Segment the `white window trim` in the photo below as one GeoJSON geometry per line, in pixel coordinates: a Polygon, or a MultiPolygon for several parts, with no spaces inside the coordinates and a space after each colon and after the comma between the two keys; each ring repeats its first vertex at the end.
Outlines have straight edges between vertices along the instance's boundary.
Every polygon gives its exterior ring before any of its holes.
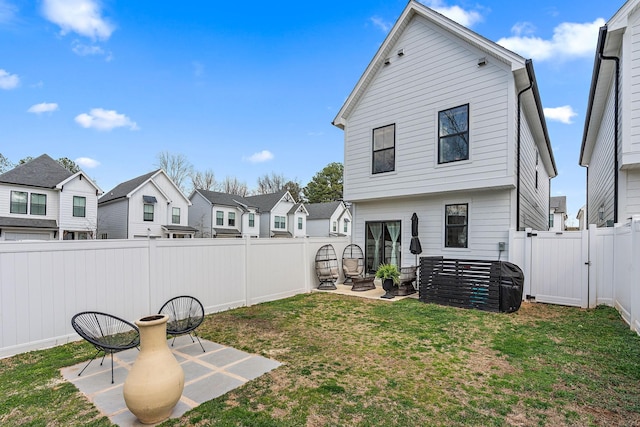
{"type": "Polygon", "coordinates": [[[472,204],[471,200],[456,199],[454,200],[447,200],[442,203],[441,210],[441,250],[456,253],[467,253],[472,252],[472,236],[471,232],[472,224],[471,217],[472,219],[472,204]],[[465,204],[467,205],[467,248],[461,248],[447,247],[445,243],[446,235],[446,205],[465,204]]]}

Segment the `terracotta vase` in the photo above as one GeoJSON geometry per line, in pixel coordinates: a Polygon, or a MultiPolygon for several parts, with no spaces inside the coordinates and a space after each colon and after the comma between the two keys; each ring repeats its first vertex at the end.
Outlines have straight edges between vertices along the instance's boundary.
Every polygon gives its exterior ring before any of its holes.
{"type": "Polygon", "coordinates": [[[181,397],[184,386],[184,372],[167,345],[166,326],[169,316],[160,314],[143,317],[135,322],[140,331],[140,351],[125,381],[123,390],[125,402],[130,411],[144,424],[150,424],[157,423],[169,417],[173,409],[181,397]]]}

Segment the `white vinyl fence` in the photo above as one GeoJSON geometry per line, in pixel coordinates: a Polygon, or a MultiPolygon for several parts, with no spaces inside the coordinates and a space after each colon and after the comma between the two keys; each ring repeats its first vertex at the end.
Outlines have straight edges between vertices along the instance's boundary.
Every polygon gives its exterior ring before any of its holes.
{"type": "Polygon", "coordinates": [[[598,228],[592,225],[585,231],[561,232],[542,232],[530,230],[519,232],[511,231],[509,242],[509,260],[522,268],[525,276],[524,296],[535,298],[536,301],[589,308],[602,304],[614,306],[633,330],[640,333],[640,215],[625,224],[621,224],[611,228],[598,228]]]}
{"type": "Polygon", "coordinates": [[[316,252],[324,244],[332,244],[339,258],[345,246],[350,243],[348,238],[248,239],[188,239],[3,242],[0,247],[0,358],[27,351],[44,348],[79,339],[70,325],[71,316],[79,312],[89,310],[106,312],[130,321],[157,311],[166,300],[177,295],[193,295],[202,302],[207,313],[284,298],[309,291],[318,286],[314,262],[316,252]]]}

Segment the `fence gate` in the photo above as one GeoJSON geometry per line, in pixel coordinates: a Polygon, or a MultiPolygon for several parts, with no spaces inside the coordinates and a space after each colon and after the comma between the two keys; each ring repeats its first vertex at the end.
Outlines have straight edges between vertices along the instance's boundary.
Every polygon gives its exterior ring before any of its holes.
{"type": "Polygon", "coordinates": [[[588,308],[589,267],[588,231],[555,232],[551,231],[535,231],[527,230],[525,246],[525,285],[524,294],[528,297],[535,298],[535,301],[564,305],[588,308]]]}

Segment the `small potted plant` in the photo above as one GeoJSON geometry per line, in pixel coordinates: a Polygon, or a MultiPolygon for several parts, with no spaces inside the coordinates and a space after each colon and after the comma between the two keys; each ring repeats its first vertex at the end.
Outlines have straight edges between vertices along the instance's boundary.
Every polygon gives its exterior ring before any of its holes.
{"type": "Polygon", "coordinates": [[[378,268],[376,272],[376,277],[382,279],[382,286],[386,293],[381,297],[388,299],[394,298],[393,289],[395,287],[399,284],[400,275],[400,271],[396,265],[390,264],[381,264],[378,268]]]}

